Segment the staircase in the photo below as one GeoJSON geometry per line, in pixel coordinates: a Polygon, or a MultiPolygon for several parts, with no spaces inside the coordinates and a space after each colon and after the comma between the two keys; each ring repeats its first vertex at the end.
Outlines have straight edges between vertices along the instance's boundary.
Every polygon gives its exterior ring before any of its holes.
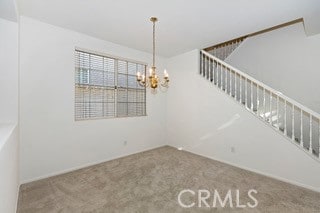
{"type": "Polygon", "coordinates": [[[223,61],[226,57],[227,53],[219,58],[204,50],[200,50],[200,74],[227,95],[229,96],[239,103],[258,118],[296,145],[310,156],[320,162],[320,115],[308,108],[248,75],[233,67],[223,61]]]}

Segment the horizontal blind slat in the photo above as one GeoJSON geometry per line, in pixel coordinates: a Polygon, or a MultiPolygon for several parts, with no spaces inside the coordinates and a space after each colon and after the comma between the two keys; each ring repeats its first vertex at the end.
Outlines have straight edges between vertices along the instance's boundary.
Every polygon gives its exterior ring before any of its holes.
{"type": "Polygon", "coordinates": [[[76,50],[75,53],[75,120],[81,120],[103,118],[121,117],[132,116],[139,116],[146,115],[146,89],[138,84],[136,80],[136,72],[145,73],[146,65],[136,63],[119,59],[112,58],[76,50]]]}

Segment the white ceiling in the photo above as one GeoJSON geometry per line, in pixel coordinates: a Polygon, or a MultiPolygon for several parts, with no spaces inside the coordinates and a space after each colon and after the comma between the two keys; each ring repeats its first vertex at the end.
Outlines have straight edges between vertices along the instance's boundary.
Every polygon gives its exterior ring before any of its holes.
{"type": "Polygon", "coordinates": [[[152,26],[149,17],[156,16],[160,19],[157,25],[157,54],[164,56],[169,57],[197,48],[202,48],[254,32],[293,20],[305,16],[311,8],[320,4],[320,0],[205,0],[103,0],[19,0],[20,14],[27,16],[52,24],[87,34],[99,38],[143,51],[151,52],[152,26]]]}

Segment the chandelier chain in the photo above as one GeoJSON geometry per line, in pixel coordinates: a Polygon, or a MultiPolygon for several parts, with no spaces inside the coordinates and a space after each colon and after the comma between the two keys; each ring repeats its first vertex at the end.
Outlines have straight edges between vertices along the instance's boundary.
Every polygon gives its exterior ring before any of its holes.
{"type": "Polygon", "coordinates": [[[155,47],[156,49],[155,44],[155,20],[153,23],[153,67],[155,67],[155,47]]]}

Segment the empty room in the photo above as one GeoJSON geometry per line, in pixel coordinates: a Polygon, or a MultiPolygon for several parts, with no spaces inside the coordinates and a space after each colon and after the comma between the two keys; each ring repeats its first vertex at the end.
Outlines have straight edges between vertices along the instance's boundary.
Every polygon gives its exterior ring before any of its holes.
{"type": "Polygon", "coordinates": [[[320,0],[200,0],[196,1],[168,0],[157,1],[153,0],[0,0],[0,213],[138,213],[211,212],[320,213],[320,72],[319,63],[320,51],[320,0]]]}

